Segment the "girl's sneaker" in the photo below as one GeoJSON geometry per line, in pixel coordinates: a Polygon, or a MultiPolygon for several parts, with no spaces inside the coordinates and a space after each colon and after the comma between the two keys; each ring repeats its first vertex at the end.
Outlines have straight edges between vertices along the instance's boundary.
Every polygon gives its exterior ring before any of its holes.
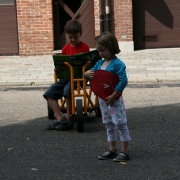
{"type": "Polygon", "coordinates": [[[105,160],[113,158],[117,156],[117,150],[115,151],[107,150],[107,151],[102,154],[103,155],[98,156],[98,159],[101,160],[105,160]]]}
{"type": "Polygon", "coordinates": [[[123,151],[121,151],[117,156],[117,157],[112,160],[115,162],[124,162],[128,160],[130,160],[130,158],[129,153],[127,153],[123,151]]]}

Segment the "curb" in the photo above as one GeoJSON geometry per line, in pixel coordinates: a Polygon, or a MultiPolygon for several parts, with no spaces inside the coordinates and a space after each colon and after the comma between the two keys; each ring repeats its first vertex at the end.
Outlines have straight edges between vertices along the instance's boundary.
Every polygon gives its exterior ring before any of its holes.
{"type": "MultiPolygon", "coordinates": [[[[125,87],[128,88],[156,88],[164,86],[169,87],[180,87],[180,81],[172,82],[167,81],[162,83],[158,82],[147,82],[149,83],[145,82],[131,82],[125,87]]],[[[0,85],[0,91],[17,90],[43,90],[43,91],[49,87],[51,85],[35,85],[31,86],[27,85],[0,85]]]]}

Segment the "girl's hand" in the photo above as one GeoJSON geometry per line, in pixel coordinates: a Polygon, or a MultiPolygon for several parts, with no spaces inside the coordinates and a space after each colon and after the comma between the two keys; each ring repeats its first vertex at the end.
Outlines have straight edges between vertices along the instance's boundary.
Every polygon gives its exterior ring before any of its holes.
{"type": "Polygon", "coordinates": [[[109,96],[106,98],[107,105],[108,104],[109,105],[113,105],[115,101],[116,96],[115,98],[113,95],[113,94],[109,96]]]}
{"type": "Polygon", "coordinates": [[[113,105],[116,99],[116,97],[120,95],[121,94],[123,94],[115,91],[114,90],[113,94],[112,94],[106,98],[106,101],[108,105],[113,105]]]}
{"type": "Polygon", "coordinates": [[[93,70],[90,70],[86,71],[84,75],[86,75],[84,76],[90,79],[92,79],[94,77],[95,73],[95,71],[93,70]]]}

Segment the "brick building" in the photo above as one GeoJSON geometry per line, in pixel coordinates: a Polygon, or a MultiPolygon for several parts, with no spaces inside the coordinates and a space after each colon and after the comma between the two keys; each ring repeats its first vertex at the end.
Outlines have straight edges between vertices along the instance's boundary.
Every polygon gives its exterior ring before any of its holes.
{"type": "Polygon", "coordinates": [[[106,12],[110,12],[110,30],[116,35],[122,51],[131,51],[139,49],[171,47],[180,47],[180,17],[180,2],[176,0],[153,0],[149,1],[135,0],[72,0],[0,0],[0,55],[39,55],[52,54],[54,50],[60,50],[66,42],[64,34],[63,28],[67,20],[74,18],[79,20],[83,26],[83,33],[82,40],[88,44],[92,48],[94,48],[94,37],[100,33],[100,10],[102,10],[104,20],[104,28],[106,31],[106,12]],[[109,8],[108,10],[106,2],[109,2],[109,8]],[[102,9],[100,7],[101,4],[102,9]]]}

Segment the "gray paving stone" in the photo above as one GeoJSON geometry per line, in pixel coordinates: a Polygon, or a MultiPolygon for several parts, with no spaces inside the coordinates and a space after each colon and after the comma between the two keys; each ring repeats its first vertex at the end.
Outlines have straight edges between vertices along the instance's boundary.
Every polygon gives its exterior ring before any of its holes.
{"type": "Polygon", "coordinates": [[[149,72],[148,77],[165,77],[166,75],[166,73],[152,73],[150,74],[149,72]]]}
{"type": "MultiPolygon", "coordinates": [[[[150,49],[131,52],[122,52],[117,55],[126,65],[127,74],[130,82],[144,82],[148,81],[148,82],[152,81],[153,82],[158,81],[155,79],[160,79],[164,81],[180,80],[180,48],[170,48],[168,49],[150,49]]],[[[29,57],[11,56],[12,57],[6,56],[0,57],[0,85],[3,85],[3,83],[10,83],[15,84],[30,83],[36,80],[38,84],[53,83],[53,79],[54,70],[53,72],[54,67],[52,55],[44,55],[42,56],[27,56],[29,57]],[[15,82],[13,78],[18,78],[19,76],[18,82],[15,82]]]]}

